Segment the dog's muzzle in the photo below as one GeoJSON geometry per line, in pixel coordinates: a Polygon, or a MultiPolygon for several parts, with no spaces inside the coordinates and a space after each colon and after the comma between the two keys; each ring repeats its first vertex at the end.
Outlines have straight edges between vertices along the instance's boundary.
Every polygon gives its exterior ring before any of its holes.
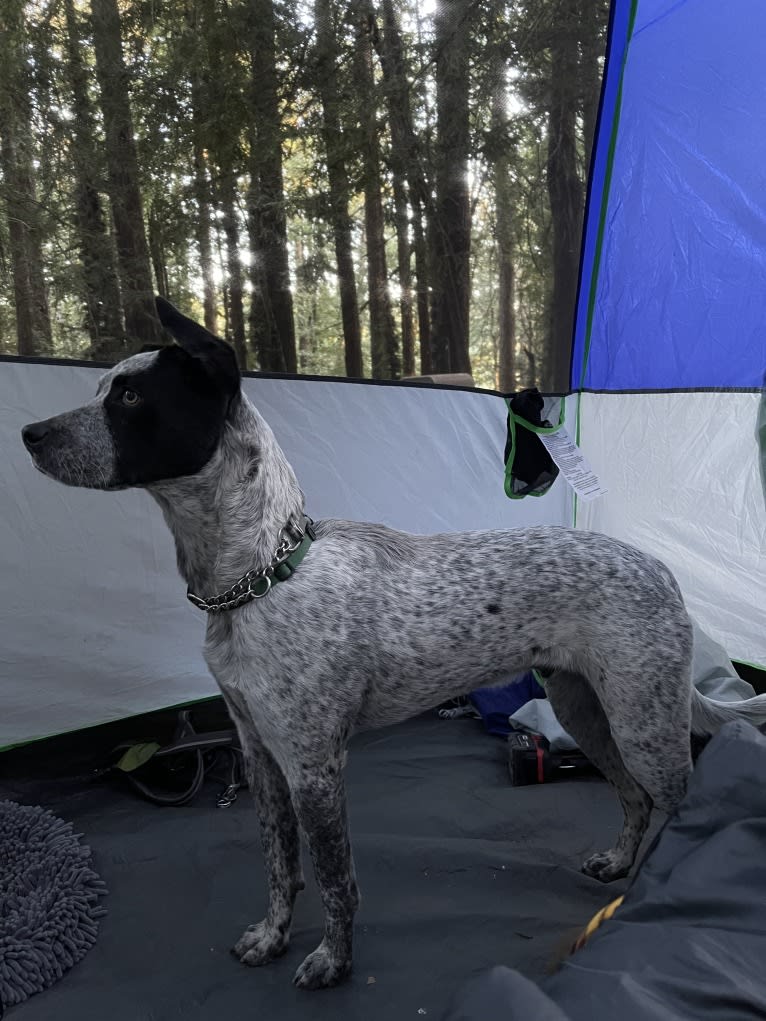
{"type": "Polygon", "coordinates": [[[29,424],[20,430],[22,441],[36,468],[45,475],[66,485],[99,489],[115,489],[117,481],[115,467],[116,454],[103,407],[97,401],[55,417],[29,424]]]}

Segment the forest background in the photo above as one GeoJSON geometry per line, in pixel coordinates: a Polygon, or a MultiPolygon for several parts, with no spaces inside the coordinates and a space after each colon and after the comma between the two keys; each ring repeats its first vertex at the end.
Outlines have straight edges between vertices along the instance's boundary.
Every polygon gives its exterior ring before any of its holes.
{"type": "Polygon", "coordinates": [[[262,371],[383,378],[470,371],[479,385],[510,392],[533,384],[544,390],[567,390],[587,172],[598,106],[608,10],[605,0],[1,0],[0,28],[0,354],[114,361],[161,339],[151,296],[158,291],[233,344],[242,367],[262,371]]]}

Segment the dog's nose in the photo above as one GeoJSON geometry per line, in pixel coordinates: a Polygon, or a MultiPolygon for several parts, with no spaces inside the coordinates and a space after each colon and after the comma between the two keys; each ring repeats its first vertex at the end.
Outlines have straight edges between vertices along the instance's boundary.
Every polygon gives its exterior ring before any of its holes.
{"type": "Polygon", "coordinates": [[[45,439],[50,431],[49,426],[46,422],[40,422],[25,426],[22,430],[22,439],[25,446],[30,451],[39,446],[45,439]]]}

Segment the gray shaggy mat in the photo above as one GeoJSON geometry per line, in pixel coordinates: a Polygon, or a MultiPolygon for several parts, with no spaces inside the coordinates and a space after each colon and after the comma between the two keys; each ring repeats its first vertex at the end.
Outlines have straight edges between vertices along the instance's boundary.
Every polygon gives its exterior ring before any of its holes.
{"type": "Polygon", "coordinates": [[[19,805],[10,801],[0,801],[0,1013],[53,984],[88,952],[96,940],[99,917],[106,913],[98,899],[106,893],[106,888],[92,867],[90,848],[81,844],[72,826],[41,807],[19,805]]]}

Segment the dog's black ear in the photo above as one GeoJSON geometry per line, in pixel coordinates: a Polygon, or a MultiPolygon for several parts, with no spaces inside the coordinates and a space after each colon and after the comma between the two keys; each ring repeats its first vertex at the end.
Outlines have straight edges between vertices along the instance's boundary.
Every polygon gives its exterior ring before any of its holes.
{"type": "Polygon", "coordinates": [[[229,390],[236,393],[239,389],[241,377],[234,350],[230,344],[211,333],[201,325],[184,315],[162,296],[156,296],[155,301],[158,315],[161,323],[175,339],[181,348],[194,358],[200,360],[208,371],[218,379],[229,390]]]}

